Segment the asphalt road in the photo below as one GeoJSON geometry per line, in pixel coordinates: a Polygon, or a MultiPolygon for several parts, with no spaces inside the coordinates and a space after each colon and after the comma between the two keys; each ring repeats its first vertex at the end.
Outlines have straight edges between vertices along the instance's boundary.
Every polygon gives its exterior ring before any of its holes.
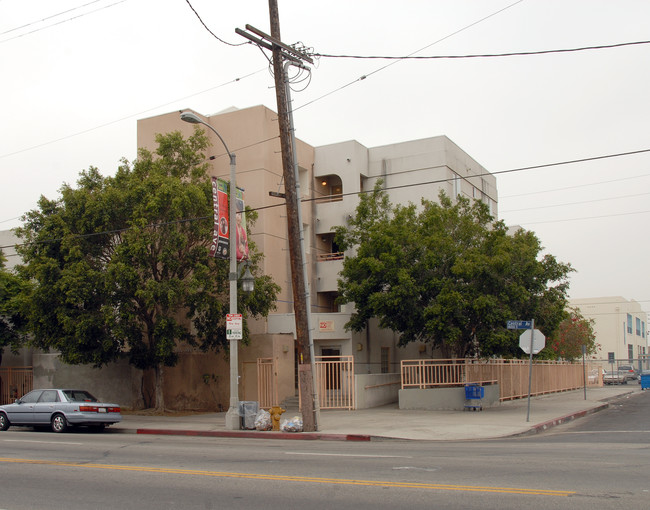
{"type": "Polygon", "coordinates": [[[161,508],[329,509],[333,508],[378,509],[413,508],[583,509],[604,508],[647,509],[650,501],[650,391],[616,403],[611,408],[536,436],[485,441],[447,442],[406,441],[341,442],[264,440],[132,435],[106,432],[102,434],[84,433],[57,434],[16,428],[0,433],[0,510],[30,509],[161,508]]]}

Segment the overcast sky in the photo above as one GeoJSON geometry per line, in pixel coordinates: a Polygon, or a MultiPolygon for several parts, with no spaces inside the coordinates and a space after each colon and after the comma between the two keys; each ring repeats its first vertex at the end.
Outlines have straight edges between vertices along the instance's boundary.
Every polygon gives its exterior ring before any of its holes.
{"type": "MultiPolygon", "coordinates": [[[[548,252],[577,269],[571,279],[571,297],[621,296],[639,301],[646,311],[650,310],[648,267],[650,203],[650,152],[500,174],[508,170],[650,149],[650,43],[606,49],[527,56],[396,61],[321,57],[293,94],[297,136],[313,146],[354,139],[369,147],[445,134],[497,177],[500,218],[536,232],[548,252]]],[[[253,45],[230,46],[218,40],[206,30],[185,0],[0,0],[0,100],[3,106],[0,127],[0,231],[20,225],[18,217],[34,207],[41,194],[55,199],[62,182],[74,183],[80,171],[94,165],[105,175],[113,174],[122,158],[136,158],[136,119],[188,108],[208,115],[232,106],[240,108],[263,104],[276,111],[273,83],[264,54],[253,45]]],[[[328,2],[279,0],[282,40],[288,44],[300,41],[317,53],[334,55],[429,56],[493,54],[579,48],[650,40],[650,3],[646,0],[411,0],[400,2],[377,0],[332,0],[328,2]]],[[[189,0],[206,25],[219,38],[234,45],[247,41],[233,32],[250,24],[270,34],[267,0],[225,1],[189,0]]]]}

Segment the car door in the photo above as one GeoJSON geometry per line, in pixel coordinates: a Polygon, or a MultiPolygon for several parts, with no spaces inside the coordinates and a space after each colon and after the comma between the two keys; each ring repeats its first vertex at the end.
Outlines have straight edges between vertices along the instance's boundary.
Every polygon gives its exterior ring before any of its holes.
{"type": "Polygon", "coordinates": [[[50,419],[56,408],[58,402],[60,402],[58,391],[54,390],[44,390],[37,401],[34,405],[34,423],[37,427],[41,425],[46,426],[50,423],[50,419]]]}
{"type": "Polygon", "coordinates": [[[44,390],[34,390],[16,401],[16,403],[6,407],[9,422],[13,424],[22,424],[29,425],[33,424],[34,406],[44,390]]]}

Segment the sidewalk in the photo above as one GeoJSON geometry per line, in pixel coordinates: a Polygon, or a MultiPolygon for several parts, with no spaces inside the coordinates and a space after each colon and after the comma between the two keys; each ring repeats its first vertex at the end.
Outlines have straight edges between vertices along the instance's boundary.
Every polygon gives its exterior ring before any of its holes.
{"type": "MultiPolygon", "coordinates": [[[[271,439],[334,440],[347,440],[366,441],[384,439],[430,440],[472,440],[504,437],[536,433],[608,407],[608,401],[619,398],[629,398],[641,392],[640,385],[634,382],[627,385],[587,389],[586,400],[583,390],[533,397],[530,402],[530,420],[526,421],[528,405],[528,398],[504,402],[497,406],[478,411],[442,411],[400,410],[396,404],[369,409],[351,411],[337,410],[321,410],[318,432],[288,433],[284,432],[234,431],[225,429],[225,413],[209,413],[174,417],[125,414],[122,421],[108,429],[112,432],[167,435],[182,435],[271,439]]],[[[288,410],[283,417],[290,418],[296,414],[288,410]]]]}

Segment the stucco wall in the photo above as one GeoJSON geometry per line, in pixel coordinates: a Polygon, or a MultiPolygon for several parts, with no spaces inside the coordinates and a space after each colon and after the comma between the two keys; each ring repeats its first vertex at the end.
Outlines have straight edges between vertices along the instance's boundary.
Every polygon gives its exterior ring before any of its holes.
{"type": "MultiPolygon", "coordinates": [[[[399,390],[399,409],[442,410],[463,410],[466,404],[464,387],[445,387],[441,388],[419,389],[414,388],[399,390]]],[[[485,392],[485,397],[479,401],[483,407],[492,407],[500,404],[500,388],[498,384],[484,386],[485,392]]]]}
{"type": "Polygon", "coordinates": [[[70,388],[87,390],[100,400],[118,404],[123,407],[130,408],[141,408],[140,388],[141,372],[129,366],[127,362],[114,363],[100,369],[96,369],[89,365],[68,365],[61,362],[57,354],[47,353],[33,353],[33,360],[34,388],[70,388]]]}
{"type": "Polygon", "coordinates": [[[361,374],[355,375],[356,397],[356,409],[363,409],[376,407],[397,402],[399,398],[398,394],[400,387],[400,373],[392,373],[390,374],[361,374]]]}

